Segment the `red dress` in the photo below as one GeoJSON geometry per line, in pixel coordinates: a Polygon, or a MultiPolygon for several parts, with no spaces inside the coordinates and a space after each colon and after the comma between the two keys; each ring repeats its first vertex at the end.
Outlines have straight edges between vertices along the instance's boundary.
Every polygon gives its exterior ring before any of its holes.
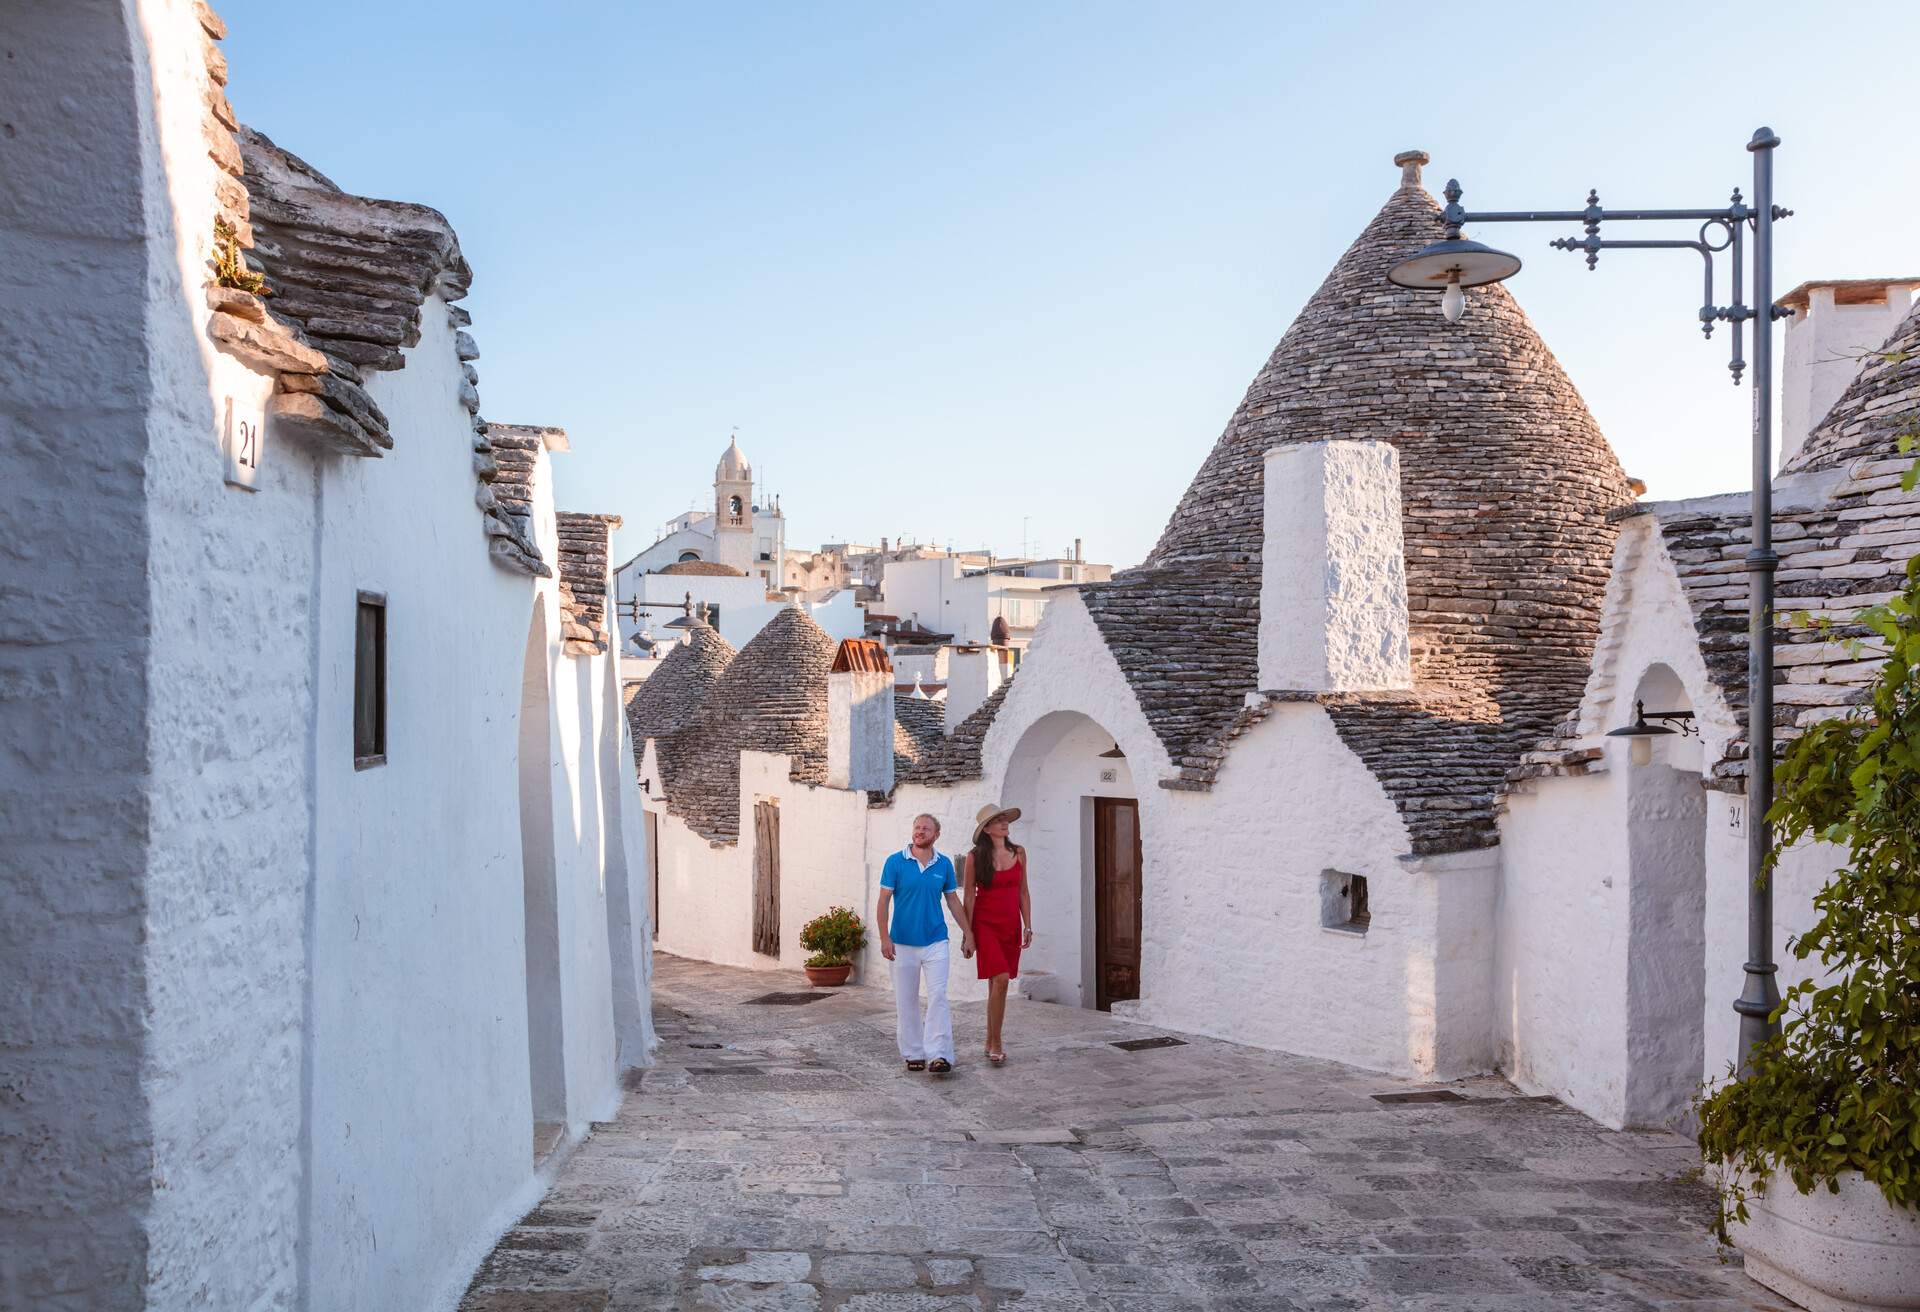
{"type": "Polygon", "coordinates": [[[1011,868],[993,872],[991,887],[980,887],[976,875],[976,895],[972,916],[979,978],[985,980],[1002,973],[1017,979],[1022,935],[1020,901],[1024,869],[1023,855],[1011,868]]]}

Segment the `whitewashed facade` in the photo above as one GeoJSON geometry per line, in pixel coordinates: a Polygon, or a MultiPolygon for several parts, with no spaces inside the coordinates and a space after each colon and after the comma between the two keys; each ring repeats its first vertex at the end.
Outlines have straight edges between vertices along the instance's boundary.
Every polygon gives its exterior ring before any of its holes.
{"type": "Polygon", "coordinates": [[[9,537],[37,547],[0,558],[7,604],[4,795],[8,917],[0,935],[0,1082],[14,1093],[0,1105],[0,1306],[44,1308],[451,1306],[483,1251],[541,1190],[534,1145],[576,1139],[616,1105],[619,1067],[647,1061],[648,875],[611,654],[567,655],[548,453],[489,444],[477,420],[457,242],[432,211],[342,195],[231,123],[217,16],[184,0],[10,7],[0,17],[0,44],[23,55],[0,89],[9,142],[0,159],[0,255],[11,289],[0,335],[0,461],[13,491],[9,537]],[[402,267],[404,342],[390,350],[304,331],[297,270],[347,221],[369,278],[402,267]],[[216,215],[286,280],[283,318],[210,277],[216,215]],[[356,722],[356,700],[382,668],[379,752],[356,722]],[[384,616],[378,660],[359,632],[363,604],[384,616]],[[283,172],[242,177],[240,145],[283,172]],[[313,207],[295,222],[282,188],[304,189],[313,207]]]}

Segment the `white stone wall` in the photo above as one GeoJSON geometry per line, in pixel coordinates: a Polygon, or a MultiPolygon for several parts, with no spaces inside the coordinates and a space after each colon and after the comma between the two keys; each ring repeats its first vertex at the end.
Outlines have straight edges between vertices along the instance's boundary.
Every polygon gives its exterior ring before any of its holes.
{"type": "Polygon", "coordinates": [[[1409,687],[1411,683],[1408,618],[1397,453],[1387,442],[1333,440],[1276,447],[1265,455],[1262,584],[1258,635],[1259,687],[1271,690],[1350,691],[1409,687]]]}
{"type": "Polygon", "coordinates": [[[1780,380],[1781,400],[1779,457],[1775,468],[1786,466],[1862,368],[1864,354],[1880,349],[1911,309],[1916,282],[1889,284],[1883,297],[1876,303],[1837,305],[1834,286],[1810,288],[1807,306],[1785,322],[1780,380]]]}
{"type": "Polygon", "coordinates": [[[152,113],[148,144],[148,368],[153,381],[146,466],[152,642],[148,655],[149,722],[145,750],[151,793],[146,880],[147,1043],[143,1075],[152,1121],[155,1189],[147,1218],[147,1300],[152,1306],[288,1304],[297,1296],[302,1182],[301,1091],[306,972],[306,898],[311,869],[313,620],[317,461],[267,435],[257,492],[226,487],[217,427],[231,398],[237,421],[259,419],[272,382],[212,348],[203,290],[212,243],[216,177],[203,129],[208,85],[203,32],[185,0],[142,0],[135,20],[146,43],[152,113]]]}
{"type": "MultiPolygon", "coordinates": [[[[1237,742],[1211,793],[1180,793],[1146,783],[1172,774],[1161,746],[1077,596],[1064,594],[1053,603],[985,745],[989,777],[1018,782],[1023,739],[1046,717],[1071,712],[1085,717],[1122,747],[1139,795],[1144,859],[1142,997],[1136,1014],[1144,1021],[1406,1074],[1449,1074],[1485,1068],[1491,1063],[1488,1010],[1494,858],[1491,852],[1420,864],[1399,860],[1410,846],[1405,827],[1378,784],[1340,741],[1325,713],[1311,704],[1282,704],[1237,742]],[[1322,927],[1320,887],[1328,870],[1368,877],[1374,919],[1365,935],[1322,927]]],[[[1072,887],[1056,871],[1075,862],[1058,838],[1049,838],[1035,886],[1072,887]]],[[[1086,911],[1061,905],[1051,915],[1074,921],[1084,941],[1086,911]]]]}

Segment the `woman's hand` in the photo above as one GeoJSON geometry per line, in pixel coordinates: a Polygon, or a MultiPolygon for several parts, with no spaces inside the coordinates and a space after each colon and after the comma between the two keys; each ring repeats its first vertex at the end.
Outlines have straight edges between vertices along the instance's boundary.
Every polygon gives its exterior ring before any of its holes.
{"type": "Polygon", "coordinates": [[[1022,937],[1022,949],[1030,947],[1034,937],[1032,928],[1029,926],[1023,930],[1022,937]]]}
{"type": "Polygon", "coordinates": [[[889,936],[881,935],[881,951],[883,958],[890,962],[895,960],[895,947],[889,936]]]}

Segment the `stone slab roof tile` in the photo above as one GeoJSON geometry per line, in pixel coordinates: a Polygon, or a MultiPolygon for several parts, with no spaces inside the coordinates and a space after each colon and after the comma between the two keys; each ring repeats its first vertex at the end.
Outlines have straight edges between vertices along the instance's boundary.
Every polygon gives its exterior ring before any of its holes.
{"type": "Polygon", "coordinates": [[[1861,370],[1782,472],[1841,468],[1856,460],[1891,455],[1900,432],[1920,434],[1920,385],[1916,385],[1916,372],[1920,370],[1920,301],[1913,308],[1878,351],[1865,362],[1861,370]]]}
{"type": "MultiPolygon", "coordinates": [[[[1004,683],[978,708],[938,742],[927,741],[918,759],[903,768],[897,766],[896,782],[949,786],[982,778],[984,771],[982,756],[984,741],[1012,686],[1012,679],[1004,683]]],[[[896,690],[896,707],[900,705],[900,695],[896,690]]],[[[905,700],[914,701],[909,692],[905,700]]]]}
{"type": "Polygon", "coordinates": [[[691,722],[724,670],[736,654],[735,649],[708,624],[695,622],[685,642],[675,644],[654,673],[638,685],[626,704],[630,730],[638,752],[643,752],[645,739],[666,737],[691,722]]]}
{"type": "Polygon", "coordinates": [[[739,801],[740,753],[748,750],[785,754],[791,758],[790,779],[807,784],[826,783],[827,682],[836,644],[810,616],[788,606],[737,653],[713,685],[693,719],[659,743],[669,810],[712,843],[736,843],[740,830],[739,801]]]}
{"type": "Polygon", "coordinates": [[[1390,265],[1443,234],[1435,201],[1409,176],[1340,260],[1276,347],[1175,510],[1157,546],[1141,567],[1080,591],[1179,773],[1163,787],[1208,789],[1234,740],[1262,713],[1246,705],[1256,686],[1265,453],[1275,445],[1335,438],[1388,440],[1398,449],[1415,689],[1411,698],[1353,708],[1328,702],[1336,726],[1393,797],[1421,852],[1491,844],[1498,781],[1579,703],[1593,649],[1616,525],[1607,516],[1633,499],[1625,477],[1574,387],[1503,285],[1477,289],[1465,320],[1447,325],[1434,298],[1386,283],[1390,265]]]}
{"type": "Polygon", "coordinates": [[[608,585],[608,551],[610,534],[622,521],[619,515],[556,512],[559,563],[558,577],[565,653],[576,657],[607,652],[611,644],[605,604],[608,585]]]}
{"type": "Polygon", "coordinates": [[[457,400],[472,422],[475,499],[491,558],[509,570],[535,576],[550,576],[525,519],[506,508],[495,482],[513,458],[497,447],[479,413],[477,347],[465,329],[471,317],[454,303],[466,295],[472,276],[453,229],[442,213],[424,205],[355,196],[257,130],[243,125],[235,129],[249,214],[253,261],[269,283],[262,322],[291,334],[300,347],[314,348],[323,365],[281,373],[267,411],[281,431],[347,454],[376,457],[394,444],[389,420],[365,389],[365,373],[404,368],[404,349],[419,343],[422,308],[433,294],[445,302],[462,376],[457,400]]]}

